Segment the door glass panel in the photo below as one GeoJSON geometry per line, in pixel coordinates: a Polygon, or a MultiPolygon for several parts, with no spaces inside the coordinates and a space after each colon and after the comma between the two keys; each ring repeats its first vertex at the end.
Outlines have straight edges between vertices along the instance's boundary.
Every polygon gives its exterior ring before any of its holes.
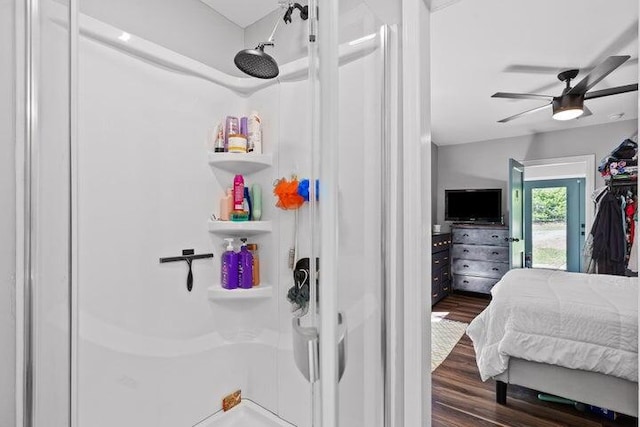
{"type": "Polygon", "coordinates": [[[532,233],[531,237],[532,249],[532,267],[537,268],[546,268],[566,270],[567,266],[567,187],[551,187],[549,188],[532,188],[532,233]]]}

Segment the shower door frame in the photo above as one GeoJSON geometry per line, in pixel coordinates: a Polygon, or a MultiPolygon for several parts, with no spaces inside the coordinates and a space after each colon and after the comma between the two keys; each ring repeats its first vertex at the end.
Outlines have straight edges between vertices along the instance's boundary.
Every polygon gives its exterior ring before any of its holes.
{"type": "MultiPolygon", "coordinates": [[[[25,259],[18,259],[19,272],[17,288],[25,293],[16,295],[22,310],[17,316],[22,322],[17,328],[18,355],[17,390],[20,396],[16,402],[19,425],[29,427],[35,425],[36,408],[33,401],[35,395],[34,350],[37,345],[33,320],[36,308],[33,299],[35,263],[38,255],[35,251],[36,231],[32,223],[38,216],[37,201],[31,191],[38,173],[34,170],[32,154],[39,144],[38,125],[38,82],[40,77],[38,65],[39,47],[39,7],[42,0],[28,0],[24,7],[24,24],[25,68],[19,76],[24,76],[24,93],[18,93],[18,110],[23,110],[16,120],[24,120],[24,163],[16,170],[22,184],[17,186],[19,200],[25,202],[17,208],[23,223],[16,226],[25,259]]],[[[389,425],[394,402],[398,405],[395,412],[401,411],[398,388],[402,381],[400,368],[388,363],[403,358],[391,350],[400,345],[398,319],[402,317],[400,295],[392,284],[398,275],[401,250],[395,221],[399,220],[393,208],[401,199],[398,192],[400,173],[398,163],[402,161],[399,142],[398,109],[398,86],[395,82],[398,76],[398,34],[394,27],[382,26],[380,32],[383,71],[382,88],[383,104],[383,119],[381,123],[383,153],[381,182],[385,191],[382,198],[383,219],[382,230],[382,255],[387,263],[381,287],[382,345],[384,409],[383,416],[385,426],[389,425]],[[396,307],[388,307],[387,301],[395,301],[396,307]]],[[[78,357],[77,340],[78,336],[77,227],[78,118],[77,114],[78,92],[78,0],[69,0],[68,8],[69,90],[68,94],[69,122],[68,152],[70,164],[68,187],[70,195],[69,216],[68,291],[70,339],[69,362],[70,375],[66,384],[59,385],[68,394],[70,404],[68,409],[70,426],[78,425],[77,401],[78,357]]],[[[325,426],[337,425],[337,342],[327,346],[321,346],[321,381],[330,386],[322,388],[325,426]]],[[[328,29],[320,22],[320,29],[328,41],[323,53],[330,63],[324,62],[326,78],[337,83],[338,65],[337,25],[338,0],[330,0],[320,10],[328,29]]],[[[336,83],[321,102],[321,113],[328,125],[321,135],[337,135],[338,108],[335,108],[339,89],[336,83]]],[[[327,335],[337,330],[337,286],[329,287],[332,292],[322,292],[320,296],[326,311],[335,312],[336,316],[323,316],[321,326],[327,335]]],[[[337,203],[337,182],[334,175],[338,170],[325,160],[334,179],[325,180],[324,184],[334,187],[333,196],[323,200],[325,220],[336,225],[337,203]]],[[[330,245],[324,251],[323,277],[329,282],[331,270],[337,280],[337,261],[329,261],[337,252],[327,255],[330,245]]],[[[336,245],[335,235],[327,233],[332,245],[336,245]]],[[[329,150],[328,157],[337,154],[338,150],[329,150]]],[[[339,138],[327,138],[335,142],[339,138]]]]}

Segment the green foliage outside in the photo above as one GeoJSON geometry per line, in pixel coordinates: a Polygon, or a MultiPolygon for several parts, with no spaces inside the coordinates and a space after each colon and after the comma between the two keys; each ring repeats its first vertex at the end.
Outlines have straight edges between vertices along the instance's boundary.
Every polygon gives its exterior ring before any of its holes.
{"type": "Polygon", "coordinates": [[[566,188],[562,187],[558,187],[556,188],[537,188],[532,191],[532,210],[533,222],[564,222],[566,219],[566,188]]]}
{"type": "Polygon", "coordinates": [[[533,247],[533,254],[534,266],[543,266],[546,268],[553,268],[562,269],[566,264],[566,251],[562,249],[553,248],[549,247],[533,247]]]}

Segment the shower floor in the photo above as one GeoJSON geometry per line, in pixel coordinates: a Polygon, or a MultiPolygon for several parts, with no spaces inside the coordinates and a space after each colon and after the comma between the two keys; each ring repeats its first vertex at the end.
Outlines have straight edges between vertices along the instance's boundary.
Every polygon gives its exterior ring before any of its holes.
{"type": "Polygon", "coordinates": [[[289,423],[253,402],[244,398],[240,404],[226,412],[220,411],[199,423],[195,427],[295,427],[293,424],[289,423]]]}

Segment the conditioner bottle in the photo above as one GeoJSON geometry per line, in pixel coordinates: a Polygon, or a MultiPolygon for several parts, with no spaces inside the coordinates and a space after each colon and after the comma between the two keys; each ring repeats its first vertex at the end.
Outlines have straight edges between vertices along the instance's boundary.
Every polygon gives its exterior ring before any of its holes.
{"type": "Polygon", "coordinates": [[[225,239],[228,243],[226,250],[222,255],[221,276],[221,286],[226,289],[234,289],[238,288],[239,282],[239,254],[234,251],[233,246],[233,238],[227,238],[225,239]]]}
{"type": "Polygon", "coordinates": [[[251,289],[253,286],[253,256],[249,251],[247,247],[246,238],[241,238],[242,243],[240,251],[238,255],[239,259],[239,287],[243,289],[251,289]]]}

